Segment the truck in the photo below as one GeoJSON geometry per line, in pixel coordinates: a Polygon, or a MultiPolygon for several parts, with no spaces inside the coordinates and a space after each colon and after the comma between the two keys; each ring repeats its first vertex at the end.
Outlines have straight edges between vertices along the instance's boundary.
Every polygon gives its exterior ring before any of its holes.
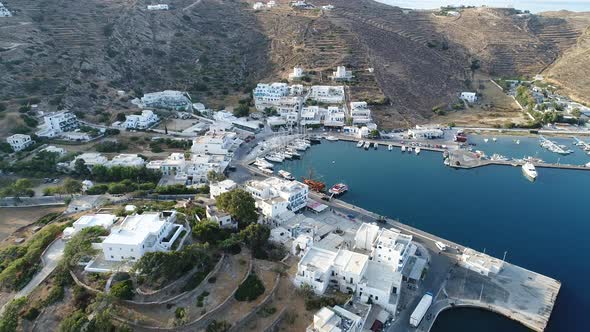
{"type": "Polygon", "coordinates": [[[435,243],[435,244],[440,251],[445,251],[447,247],[443,242],[438,241],[436,242],[435,243]]]}
{"type": "Polygon", "coordinates": [[[432,293],[428,292],[422,297],[422,298],[412,313],[410,317],[410,325],[413,327],[418,327],[423,318],[430,307],[432,303],[433,297],[432,293]]]}

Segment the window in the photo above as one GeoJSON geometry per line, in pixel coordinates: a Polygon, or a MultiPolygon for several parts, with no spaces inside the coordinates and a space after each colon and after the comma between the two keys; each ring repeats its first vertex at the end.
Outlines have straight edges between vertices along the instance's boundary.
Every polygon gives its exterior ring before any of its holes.
{"type": "Polygon", "coordinates": [[[110,259],[114,259],[114,256],[113,255],[109,256],[112,258],[110,259]]]}
{"type": "Polygon", "coordinates": [[[112,247],[109,247],[109,250],[112,251],[112,247]]]}
{"type": "Polygon", "coordinates": [[[135,250],[132,248],[129,250],[132,252],[135,250]]]}
{"type": "Polygon", "coordinates": [[[375,296],[375,300],[378,300],[378,296],[375,296]]]}

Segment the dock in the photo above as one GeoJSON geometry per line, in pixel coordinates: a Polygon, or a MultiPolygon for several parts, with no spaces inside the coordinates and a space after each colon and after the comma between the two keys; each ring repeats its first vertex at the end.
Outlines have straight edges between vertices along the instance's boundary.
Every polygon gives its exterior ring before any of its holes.
{"type": "MultiPolygon", "coordinates": [[[[450,151],[449,158],[449,166],[454,168],[463,169],[471,169],[491,165],[513,166],[517,167],[522,166],[525,162],[521,160],[507,160],[509,161],[495,160],[481,159],[476,156],[475,153],[465,150],[456,150],[450,151]]],[[[532,162],[536,166],[534,167],[576,170],[582,170],[589,171],[590,168],[583,165],[561,164],[551,163],[546,163],[532,162]]]]}

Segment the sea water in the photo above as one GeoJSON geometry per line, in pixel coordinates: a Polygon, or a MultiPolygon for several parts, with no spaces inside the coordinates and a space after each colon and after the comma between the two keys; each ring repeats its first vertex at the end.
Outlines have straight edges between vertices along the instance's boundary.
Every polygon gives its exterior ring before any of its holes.
{"type": "MultiPolygon", "coordinates": [[[[275,170],[286,169],[299,179],[313,171],[314,177],[326,183],[327,187],[339,182],[347,183],[351,190],[342,196],[343,200],[379,214],[398,219],[404,223],[472,248],[501,258],[507,251],[507,261],[561,281],[562,287],[547,332],[572,331],[590,331],[590,284],[587,280],[590,273],[590,261],[587,256],[590,251],[590,205],[588,201],[590,190],[590,171],[582,171],[538,168],[539,178],[533,183],[524,178],[520,167],[504,166],[489,166],[468,170],[457,170],[444,166],[441,153],[422,151],[419,155],[401,152],[399,148],[389,151],[382,144],[378,150],[357,148],[355,143],[323,141],[320,145],[313,146],[304,153],[301,160],[287,161],[276,166],[275,170]]],[[[503,327],[503,318],[484,319],[471,311],[451,311],[443,315],[456,318],[442,320],[433,331],[440,332],[461,330],[463,324],[480,318],[493,326],[500,323],[499,331],[521,331],[517,328],[503,327]]],[[[496,142],[496,148],[504,145],[500,142],[496,142]]]]}

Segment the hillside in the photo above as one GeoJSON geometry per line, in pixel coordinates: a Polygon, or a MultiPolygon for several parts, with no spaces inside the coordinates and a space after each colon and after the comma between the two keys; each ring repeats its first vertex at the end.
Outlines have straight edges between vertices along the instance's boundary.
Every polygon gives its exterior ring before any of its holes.
{"type": "Polygon", "coordinates": [[[519,15],[517,11],[485,8],[464,9],[459,16],[445,16],[435,12],[404,10],[367,0],[315,0],[314,5],[334,4],[335,10],[293,10],[286,0],[278,0],[279,7],[263,11],[252,11],[253,0],[172,0],[170,11],[147,11],[148,0],[133,1],[7,0],[2,1],[16,16],[0,19],[0,102],[9,106],[0,123],[0,136],[27,129],[17,112],[21,104],[38,103],[42,110],[70,109],[92,121],[108,123],[119,113],[130,109],[129,99],[144,92],[172,89],[187,90],[195,99],[216,107],[233,104],[258,81],[283,80],[294,65],[302,65],[311,76],[311,83],[327,83],[327,77],[337,65],[345,65],[354,71],[355,80],[348,88],[352,98],[372,102],[378,122],[385,127],[406,126],[431,120],[433,107],[453,103],[459,91],[478,89],[487,78],[531,76],[546,70],[547,75],[573,94],[581,96],[588,90],[587,38],[579,38],[588,26],[590,14],[548,13],[541,15],[519,15]],[[127,95],[119,96],[117,90],[124,90],[127,95]]]}
{"type": "Polygon", "coordinates": [[[549,67],[543,72],[545,78],[561,87],[565,93],[580,101],[590,104],[590,96],[588,93],[590,90],[590,13],[582,14],[556,12],[558,13],[548,13],[545,15],[561,15],[567,17],[567,20],[576,26],[581,30],[585,29],[584,33],[578,38],[577,42],[574,46],[567,50],[549,67]]]}
{"type": "Polygon", "coordinates": [[[149,1],[95,0],[82,1],[58,0],[9,0],[2,2],[15,13],[15,17],[0,19],[0,71],[3,77],[0,88],[0,100],[9,105],[16,105],[29,99],[40,103],[43,109],[67,108],[86,113],[108,113],[102,120],[114,118],[108,114],[128,107],[127,97],[118,98],[116,91],[123,90],[132,94],[169,89],[187,90],[198,100],[210,98],[221,99],[226,95],[242,91],[246,85],[252,85],[267,69],[267,38],[256,30],[257,23],[253,16],[237,1],[195,0],[176,0],[169,2],[173,9],[168,11],[147,11],[146,7],[149,1]]]}

